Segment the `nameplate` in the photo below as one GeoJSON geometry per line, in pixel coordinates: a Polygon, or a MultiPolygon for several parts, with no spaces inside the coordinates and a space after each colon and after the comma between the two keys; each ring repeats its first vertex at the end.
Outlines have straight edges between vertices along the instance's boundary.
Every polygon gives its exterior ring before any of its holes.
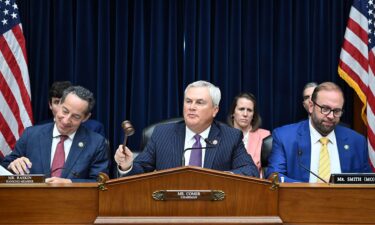
{"type": "Polygon", "coordinates": [[[173,200],[194,200],[213,201],[217,201],[222,200],[225,198],[225,194],[223,191],[219,190],[158,190],[160,191],[155,191],[152,195],[153,199],[156,200],[162,201],[173,200]]]}
{"type": "Polygon", "coordinates": [[[30,184],[41,183],[45,183],[45,176],[41,174],[35,174],[31,175],[12,175],[0,176],[0,183],[15,184],[30,184]]]}
{"type": "Polygon", "coordinates": [[[375,184],[375,174],[373,173],[343,173],[341,174],[331,174],[330,183],[337,184],[375,184]]]}

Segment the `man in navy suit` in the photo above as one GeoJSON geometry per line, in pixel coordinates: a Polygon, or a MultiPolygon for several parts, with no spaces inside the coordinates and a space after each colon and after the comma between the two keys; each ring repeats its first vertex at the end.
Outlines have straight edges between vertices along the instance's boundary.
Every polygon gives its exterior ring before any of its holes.
{"type": "MultiPolygon", "coordinates": [[[[68,88],[72,86],[72,83],[69,81],[55,81],[51,86],[49,90],[48,97],[48,101],[49,107],[54,117],[55,117],[56,114],[59,107],[60,100],[63,94],[63,91],[68,88]]],[[[104,137],[105,137],[105,133],[103,124],[96,120],[90,119],[89,119],[84,122],[81,124],[85,127],[95,132],[100,134],[104,137]]]]}
{"type": "Polygon", "coordinates": [[[80,125],[90,117],[95,101],[92,93],[83,87],[77,86],[72,86],[65,90],[58,107],[55,117],[55,122],[31,127],[27,128],[17,142],[15,148],[12,153],[5,157],[2,165],[17,174],[44,174],[48,177],[45,182],[52,183],[91,182],[95,182],[99,172],[108,173],[108,146],[103,136],[87,129],[80,125]],[[60,159],[62,166],[52,169],[56,153],[62,151],[60,159]],[[62,136],[64,137],[63,148],[58,152],[57,147],[62,136]],[[60,175],[50,177],[52,173],[60,175]]]}
{"type": "Polygon", "coordinates": [[[336,173],[358,173],[371,172],[368,157],[368,149],[365,137],[348,128],[338,125],[343,112],[344,97],[341,89],[335,84],[331,82],[326,82],[317,86],[314,90],[309,106],[310,119],[278,128],[273,131],[273,145],[271,154],[269,158],[269,165],[266,176],[269,176],[275,172],[279,173],[279,177],[286,182],[319,182],[318,178],[308,171],[309,170],[316,174],[319,174],[319,169],[320,155],[322,147],[320,140],[323,137],[328,138],[328,142],[327,146],[329,159],[329,174],[336,173]]]}
{"type": "Polygon", "coordinates": [[[119,167],[119,171],[121,175],[130,175],[177,167],[183,164],[192,165],[192,159],[198,159],[200,162],[194,165],[207,168],[231,172],[237,174],[259,177],[258,171],[251,157],[247,153],[242,141],[242,132],[223,124],[213,121],[218,112],[221,95],[219,88],[208,82],[204,81],[198,81],[189,85],[185,90],[183,113],[185,121],[181,122],[157,126],[154,131],[144,150],[140,153],[134,161],[132,152],[126,147],[120,145],[115,154],[115,160],[119,167]],[[189,151],[183,150],[192,147],[196,149],[189,151]],[[201,153],[197,158],[196,153],[201,153]]]}

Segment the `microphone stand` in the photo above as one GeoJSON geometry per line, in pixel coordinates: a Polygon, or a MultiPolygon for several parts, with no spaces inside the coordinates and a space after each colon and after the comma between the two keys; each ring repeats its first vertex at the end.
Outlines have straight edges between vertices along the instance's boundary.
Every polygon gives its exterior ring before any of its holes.
{"type": "Polygon", "coordinates": [[[299,166],[306,170],[308,172],[312,174],[317,178],[321,180],[323,182],[327,184],[329,183],[322,178],[310,170],[308,169],[300,163],[299,162],[299,166]]]}
{"type": "Polygon", "coordinates": [[[194,149],[193,147],[184,149],[182,157],[182,166],[185,166],[185,154],[187,151],[194,150],[201,150],[206,149],[215,148],[217,144],[217,140],[211,141],[207,139],[209,138],[205,138],[204,141],[206,142],[206,146],[205,147],[197,148],[195,147],[194,149]],[[213,146],[208,146],[208,145],[212,145],[213,146]]]}
{"type": "Polygon", "coordinates": [[[302,155],[302,151],[300,149],[298,152],[298,160],[299,166],[306,170],[306,171],[310,173],[323,182],[327,184],[329,183],[326,181],[318,175],[307,168],[302,164],[300,160],[300,156],[302,155]]]}

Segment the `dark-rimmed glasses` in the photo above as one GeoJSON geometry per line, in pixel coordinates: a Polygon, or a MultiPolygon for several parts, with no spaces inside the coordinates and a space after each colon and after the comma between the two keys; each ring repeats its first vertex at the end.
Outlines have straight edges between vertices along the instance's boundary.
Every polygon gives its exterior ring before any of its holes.
{"type": "Polygon", "coordinates": [[[336,117],[341,117],[344,111],[343,109],[332,109],[328,107],[322,106],[318,104],[314,101],[312,101],[313,103],[321,109],[321,113],[324,115],[328,116],[331,112],[333,112],[333,116],[336,117]]]}

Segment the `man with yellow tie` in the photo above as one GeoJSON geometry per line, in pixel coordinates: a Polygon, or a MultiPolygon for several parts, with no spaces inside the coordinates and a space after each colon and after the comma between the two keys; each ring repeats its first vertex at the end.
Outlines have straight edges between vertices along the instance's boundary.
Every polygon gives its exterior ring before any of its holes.
{"type": "Polygon", "coordinates": [[[266,176],[269,176],[275,172],[279,173],[280,180],[286,182],[322,182],[315,174],[324,180],[328,182],[331,173],[359,173],[372,172],[368,160],[368,150],[366,138],[351,129],[338,125],[343,112],[344,98],[343,93],[339,86],[331,82],[324,82],[316,87],[312,95],[311,101],[309,104],[309,112],[311,117],[307,120],[277,128],[273,131],[273,145],[271,154],[269,158],[269,165],[266,176]]]}

